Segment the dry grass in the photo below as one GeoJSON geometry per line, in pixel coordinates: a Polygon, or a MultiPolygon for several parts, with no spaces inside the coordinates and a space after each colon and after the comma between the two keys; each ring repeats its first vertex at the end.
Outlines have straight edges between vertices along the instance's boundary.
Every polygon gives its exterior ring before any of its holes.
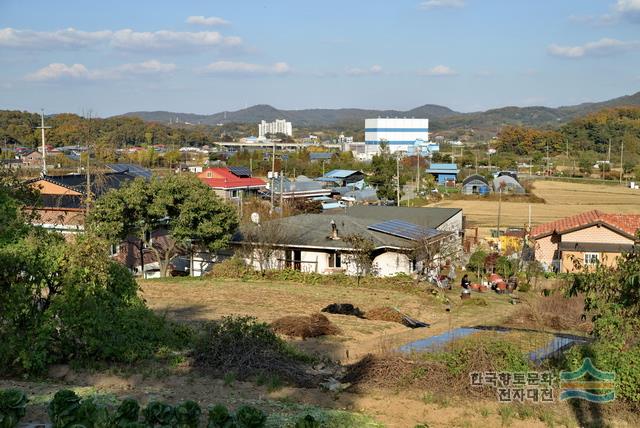
{"type": "Polygon", "coordinates": [[[401,313],[394,309],[390,307],[379,307],[371,310],[367,311],[366,316],[367,319],[394,322],[398,323],[403,324],[403,317],[401,313]]]}
{"type": "MultiPolygon", "coordinates": [[[[620,186],[538,180],[534,182],[533,189],[535,195],[545,200],[545,204],[531,204],[532,210],[532,224],[538,224],[596,209],[606,212],[625,213],[640,213],[640,191],[630,189],[620,186]]],[[[487,227],[495,227],[497,220],[497,202],[488,200],[447,200],[436,205],[442,207],[451,207],[462,208],[465,215],[474,226],[487,227]]],[[[502,226],[521,227],[528,222],[528,203],[514,202],[502,202],[501,222],[502,226]]]]}
{"type": "Polygon", "coordinates": [[[318,313],[307,316],[288,316],[280,318],[271,323],[272,329],[277,333],[293,337],[299,337],[303,339],[328,335],[338,335],[342,331],[336,326],[324,315],[318,313]]]}
{"type": "Polygon", "coordinates": [[[171,278],[164,280],[152,280],[140,281],[142,296],[152,309],[172,319],[183,322],[195,322],[220,319],[229,315],[250,315],[267,324],[285,316],[307,316],[335,302],[352,302],[366,313],[370,309],[382,307],[393,307],[431,325],[429,329],[411,329],[398,323],[358,318],[354,316],[326,314],[327,318],[342,331],[342,335],[309,338],[305,341],[290,339],[300,349],[308,353],[324,355],[335,360],[354,360],[368,353],[380,351],[381,343],[392,349],[414,340],[446,331],[449,327],[499,324],[517,308],[509,303],[508,297],[489,293],[485,296],[488,306],[480,308],[460,305],[458,290],[448,292],[453,308],[452,312],[445,312],[446,306],[437,300],[422,286],[408,292],[402,289],[362,288],[340,285],[317,285],[303,284],[291,281],[247,281],[214,279],[171,278]]]}
{"type": "Polygon", "coordinates": [[[511,326],[520,328],[543,329],[549,329],[555,331],[563,331],[586,332],[591,331],[591,323],[583,319],[584,299],[582,296],[578,296],[567,298],[558,292],[546,297],[541,297],[536,299],[532,302],[526,302],[520,305],[517,311],[507,320],[507,324],[511,326]]]}

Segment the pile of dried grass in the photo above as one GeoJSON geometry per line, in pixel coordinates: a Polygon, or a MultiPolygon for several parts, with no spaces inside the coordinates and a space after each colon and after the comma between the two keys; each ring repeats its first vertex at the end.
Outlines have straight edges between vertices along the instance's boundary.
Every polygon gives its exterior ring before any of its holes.
{"type": "Polygon", "coordinates": [[[378,307],[366,312],[365,317],[370,320],[376,320],[394,322],[399,323],[404,325],[404,320],[403,316],[400,312],[393,308],[389,307],[378,307]]]}
{"type": "Polygon", "coordinates": [[[448,394],[455,393],[459,394],[469,392],[475,393],[478,391],[469,391],[468,375],[462,376],[453,376],[444,363],[415,359],[409,359],[396,355],[376,356],[369,354],[357,362],[347,367],[346,373],[341,382],[350,383],[356,391],[365,391],[372,388],[376,389],[399,388],[415,391],[436,391],[448,394]]]}
{"type": "Polygon", "coordinates": [[[318,313],[307,316],[286,316],[278,319],[271,323],[271,328],[276,332],[288,336],[299,337],[303,339],[310,337],[316,337],[326,335],[336,335],[341,333],[341,330],[336,326],[323,314],[318,313]]]}
{"type": "Polygon", "coordinates": [[[532,302],[520,305],[519,310],[513,314],[507,322],[508,325],[520,327],[533,328],[546,328],[554,330],[564,330],[589,332],[591,329],[591,323],[583,318],[584,308],[584,299],[582,296],[566,297],[559,291],[548,296],[538,298],[532,302]]]}

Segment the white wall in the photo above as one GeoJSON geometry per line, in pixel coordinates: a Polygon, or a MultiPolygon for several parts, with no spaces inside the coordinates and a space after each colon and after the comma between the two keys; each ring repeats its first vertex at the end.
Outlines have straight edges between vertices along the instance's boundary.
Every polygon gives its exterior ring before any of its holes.
{"type": "Polygon", "coordinates": [[[374,262],[373,261],[378,276],[392,276],[400,273],[411,274],[411,261],[407,255],[394,252],[386,252],[375,257],[374,262]]]}
{"type": "Polygon", "coordinates": [[[365,142],[370,145],[377,145],[383,140],[387,141],[391,152],[400,151],[407,151],[409,146],[413,146],[416,140],[428,141],[428,133],[429,123],[428,119],[396,118],[380,118],[376,119],[365,119],[365,142]]]}

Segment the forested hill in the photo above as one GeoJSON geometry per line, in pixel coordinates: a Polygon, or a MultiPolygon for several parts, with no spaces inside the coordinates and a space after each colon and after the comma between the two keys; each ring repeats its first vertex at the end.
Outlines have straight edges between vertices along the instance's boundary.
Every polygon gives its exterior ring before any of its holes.
{"type": "Polygon", "coordinates": [[[256,105],[248,108],[230,112],[222,112],[210,115],[200,115],[188,113],[179,113],[162,111],[146,112],[136,112],[126,113],[125,116],[132,116],[141,118],[148,121],[156,121],[165,123],[174,122],[215,125],[221,123],[248,123],[253,124],[258,123],[262,120],[271,121],[278,119],[285,119],[294,123],[295,127],[325,127],[348,124],[358,121],[361,125],[365,118],[386,117],[427,117],[431,119],[453,117],[462,114],[445,107],[434,105],[425,105],[408,111],[361,109],[316,109],[294,110],[280,110],[269,105],[256,105]]]}
{"type": "Polygon", "coordinates": [[[550,127],[554,128],[571,120],[607,107],[630,106],[640,106],[640,92],[634,94],[605,101],[556,108],[544,107],[506,107],[479,112],[461,113],[443,106],[428,104],[408,111],[363,109],[323,109],[281,110],[268,105],[258,105],[235,111],[222,112],[210,115],[203,115],[162,111],[125,113],[125,116],[139,117],[144,120],[165,123],[173,122],[214,125],[221,123],[241,123],[254,124],[264,120],[286,119],[293,122],[295,127],[329,127],[362,125],[364,119],[379,117],[428,117],[431,121],[431,129],[435,131],[469,128],[480,130],[494,130],[503,125],[519,125],[535,127],[550,127]]]}

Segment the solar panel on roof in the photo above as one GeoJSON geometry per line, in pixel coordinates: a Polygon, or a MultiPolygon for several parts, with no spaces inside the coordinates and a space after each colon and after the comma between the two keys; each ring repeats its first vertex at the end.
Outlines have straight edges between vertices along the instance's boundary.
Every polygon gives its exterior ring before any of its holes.
{"type": "Polygon", "coordinates": [[[117,164],[111,164],[105,165],[111,169],[115,172],[120,173],[126,172],[133,176],[140,177],[146,179],[150,179],[152,175],[151,171],[145,168],[132,164],[121,163],[117,164]]]}
{"type": "Polygon", "coordinates": [[[251,172],[248,167],[236,166],[231,166],[233,167],[228,167],[229,171],[235,175],[239,177],[251,177],[251,172]]]}
{"type": "Polygon", "coordinates": [[[406,239],[412,240],[429,239],[441,233],[438,230],[433,228],[427,228],[410,223],[398,220],[391,220],[368,226],[368,229],[379,232],[406,239]]]}

